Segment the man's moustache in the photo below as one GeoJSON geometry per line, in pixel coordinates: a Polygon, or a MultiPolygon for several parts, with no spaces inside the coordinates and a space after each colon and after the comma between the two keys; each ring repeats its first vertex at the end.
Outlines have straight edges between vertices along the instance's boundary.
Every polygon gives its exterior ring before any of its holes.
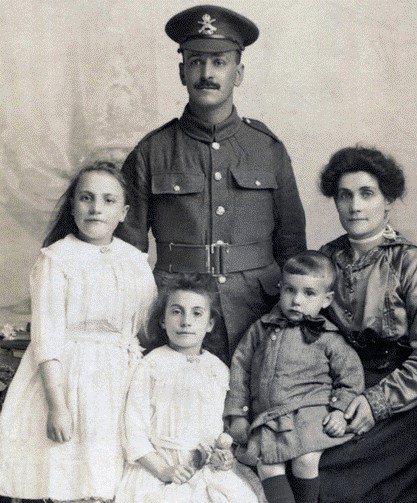
{"type": "Polygon", "coordinates": [[[194,87],[197,89],[216,89],[216,90],[220,89],[220,85],[216,83],[208,81],[201,81],[194,85],[194,87]]]}

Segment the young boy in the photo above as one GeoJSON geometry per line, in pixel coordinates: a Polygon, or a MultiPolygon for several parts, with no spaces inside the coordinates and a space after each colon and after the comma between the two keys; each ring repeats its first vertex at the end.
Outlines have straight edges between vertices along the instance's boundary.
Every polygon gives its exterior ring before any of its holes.
{"type": "Polygon", "coordinates": [[[280,300],[270,313],[263,316],[249,328],[239,344],[232,360],[230,389],[226,401],[225,415],[230,421],[230,432],[238,446],[235,456],[242,462],[257,467],[268,503],[312,503],[317,501],[319,492],[318,468],[320,457],[324,449],[343,443],[353,437],[345,432],[347,424],[343,413],[354,397],[361,393],[364,387],[363,369],[358,355],[336,331],[336,327],[319,315],[320,310],[329,306],[333,298],[333,288],[336,272],[331,260],[319,252],[305,251],[289,259],[284,265],[280,290],[280,300]],[[292,468],[291,486],[286,476],[286,463],[290,459],[292,468]]]}

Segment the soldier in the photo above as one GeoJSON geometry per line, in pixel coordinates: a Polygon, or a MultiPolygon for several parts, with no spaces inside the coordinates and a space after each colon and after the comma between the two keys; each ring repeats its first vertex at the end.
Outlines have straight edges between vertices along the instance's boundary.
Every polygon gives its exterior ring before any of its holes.
{"type": "Polygon", "coordinates": [[[259,30],[253,22],[237,13],[219,6],[201,5],[182,11],[168,21],[165,30],[169,37],[178,43],[183,59],[179,66],[180,80],[189,93],[189,101],[181,117],[173,120],[145,136],[127,158],[122,169],[135,193],[128,216],[136,246],[143,251],[148,250],[148,231],[150,227],[156,240],[157,260],[154,272],[158,285],[168,275],[183,272],[209,273],[216,281],[224,323],[222,339],[217,341],[214,352],[228,363],[236,346],[247,327],[272,308],[276,299],[281,265],[291,256],[305,249],[305,219],[290,160],[283,143],[261,122],[239,117],[233,103],[233,91],[243,82],[244,66],[241,62],[241,52],[258,38],[259,30]]]}

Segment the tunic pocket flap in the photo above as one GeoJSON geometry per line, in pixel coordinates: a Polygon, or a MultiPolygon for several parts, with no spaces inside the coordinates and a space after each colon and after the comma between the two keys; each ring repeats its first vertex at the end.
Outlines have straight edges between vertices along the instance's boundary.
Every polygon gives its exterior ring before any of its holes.
{"type": "Polygon", "coordinates": [[[203,174],[197,173],[194,174],[190,173],[177,172],[170,173],[152,174],[152,194],[177,194],[179,195],[184,194],[199,193],[204,190],[204,182],[205,178],[203,174]]]}
{"type": "Polygon", "coordinates": [[[252,189],[277,189],[278,187],[277,181],[274,172],[265,171],[260,169],[242,170],[241,167],[232,167],[231,170],[233,177],[236,182],[241,188],[252,189]]]}

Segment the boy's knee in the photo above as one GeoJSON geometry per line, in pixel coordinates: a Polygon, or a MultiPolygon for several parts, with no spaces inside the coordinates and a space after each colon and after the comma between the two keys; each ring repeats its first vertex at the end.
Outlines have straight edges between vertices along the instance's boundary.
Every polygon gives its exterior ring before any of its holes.
{"type": "Polygon", "coordinates": [[[322,452],[311,452],[300,456],[292,460],[292,470],[293,474],[297,477],[304,478],[313,478],[318,476],[318,468],[320,459],[322,452]]]}

